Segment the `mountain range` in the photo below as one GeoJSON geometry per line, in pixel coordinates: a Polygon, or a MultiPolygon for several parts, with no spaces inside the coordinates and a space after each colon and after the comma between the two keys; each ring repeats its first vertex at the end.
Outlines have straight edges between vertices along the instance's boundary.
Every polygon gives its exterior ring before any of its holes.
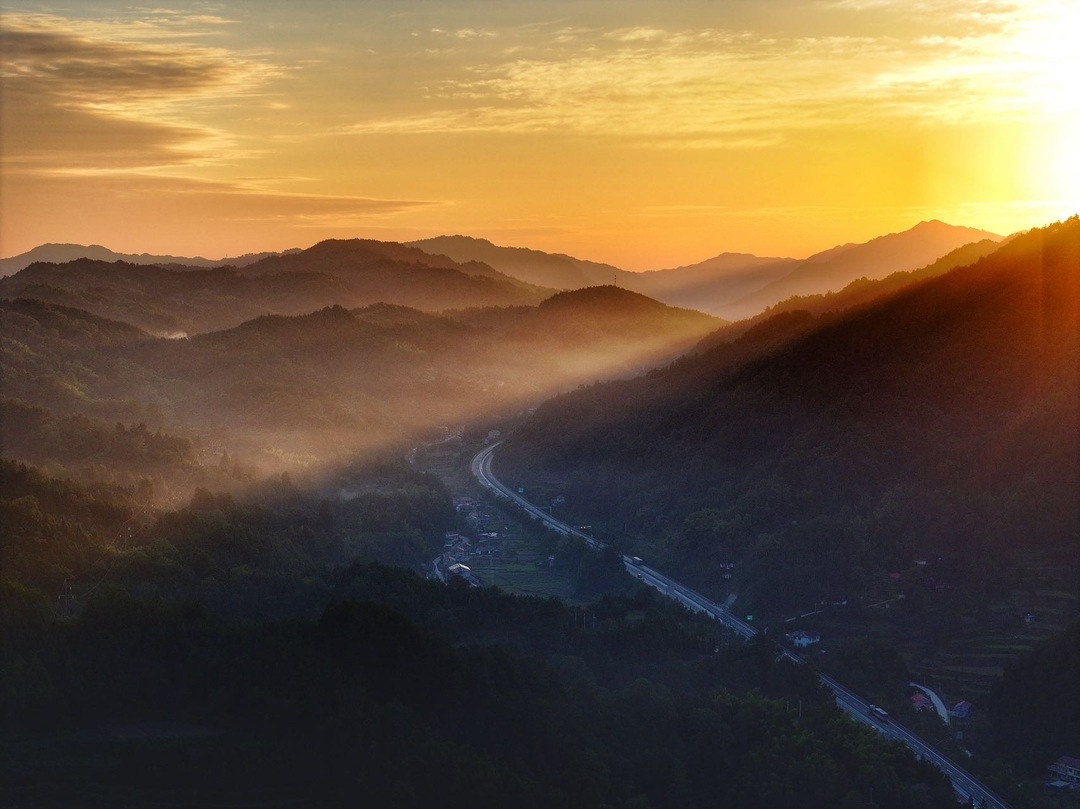
{"type": "Polygon", "coordinates": [[[612,282],[675,306],[694,308],[732,321],[751,317],[790,297],[834,292],[861,278],[879,279],[897,271],[914,271],[971,242],[986,240],[1001,241],[1001,237],[986,231],[950,225],[935,220],[923,222],[903,232],[885,235],[865,243],[840,245],[802,259],[757,256],[740,253],[725,253],[698,263],[675,268],[634,273],[564,255],[512,247],[498,247],[485,240],[461,236],[441,237],[411,243],[425,250],[449,256],[458,261],[480,260],[503,272],[546,287],[569,288],[612,282]]]}
{"type": "Polygon", "coordinates": [[[607,264],[593,262],[558,253],[548,253],[528,248],[496,246],[486,239],[458,235],[438,237],[414,241],[408,244],[429,254],[446,256],[459,262],[476,261],[485,263],[509,275],[539,286],[561,289],[572,289],[614,283],[625,284],[635,274],[607,264]]]}
{"type": "Polygon", "coordinates": [[[330,240],[301,251],[264,257],[243,267],[191,268],[81,259],[65,263],[36,263],[11,276],[0,279],[0,298],[24,297],[82,309],[102,316],[131,323],[157,335],[170,336],[225,329],[266,313],[297,315],[334,304],[353,308],[383,301],[432,311],[473,306],[533,305],[551,293],[509,277],[479,263],[460,264],[393,243],[355,240],[330,240]]]}
{"type": "MultiPolygon", "coordinates": [[[[259,454],[265,446],[322,457],[363,447],[400,445],[439,427],[487,420],[531,406],[556,393],[599,379],[637,374],[686,352],[723,322],[697,311],[674,309],[621,288],[603,287],[560,293],[536,306],[470,308],[442,316],[384,302],[350,310],[334,305],[301,315],[263,315],[231,327],[173,340],[155,337],[140,328],[79,309],[25,298],[0,300],[5,336],[1,356],[5,370],[4,394],[10,404],[42,408],[57,415],[163,426],[184,433],[196,432],[259,454]]],[[[3,423],[5,448],[21,447],[20,461],[62,463],[58,455],[45,458],[32,452],[27,437],[8,433],[26,423],[10,409],[3,423]]],[[[59,448],[71,464],[79,441],[59,448]]],[[[180,274],[195,279],[200,271],[180,274]]]]}
{"type": "Polygon", "coordinates": [[[84,258],[107,262],[121,261],[138,265],[171,265],[206,268],[224,266],[245,266],[270,256],[299,252],[296,248],[283,253],[271,252],[250,253],[234,257],[215,260],[198,257],[186,257],[163,255],[119,253],[99,245],[81,245],[69,243],[49,243],[34,248],[24,253],[0,260],[0,277],[11,275],[37,262],[64,263],[84,258]]]}
{"type": "Polygon", "coordinates": [[[840,290],[848,284],[860,278],[876,280],[895,272],[916,270],[935,261],[947,253],[970,243],[986,240],[1001,241],[1001,236],[982,230],[952,226],[935,220],[920,223],[907,231],[885,235],[861,244],[845,244],[814,255],[789,268],[785,273],[749,293],[719,306],[716,313],[729,319],[736,320],[751,316],[790,297],[810,295],[840,290]]]}
{"type": "MultiPolygon", "coordinates": [[[[25,271],[34,261],[56,264],[82,258],[133,265],[157,264],[177,273],[192,268],[231,268],[246,278],[262,278],[272,287],[261,294],[248,293],[257,310],[242,307],[241,319],[264,310],[288,315],[339,302],[352,307],[382,300],[432,311],[447,308],[535,303],[555,290],[612,284],[635,291],[674,306],[697,309],[732,321],[752,317],[790,298],[835,292],[860,279],[877,280],[896,272],[912,272],[971,242],[999,242],[1001,237],[984,231],[932,221],[860,244],[843,244],[801,260],[727,252],[688,266],[634,273],[606,264],[519,247],[501,247],[483,239],[464,236],[443,236],[404,244],[366,240],[328,240],[305,250],[253,254],[219,262],[170,256],[122,255],[97,246],[45,245],[0,263],[5,272],[25,271]],[[290,287],[300,308],[289,308],[281,287],[290,287]],[[470,280],[431,270],[443,270],[468,276],[470,280]],[[287,283],[279,276],[293,275],[287,283]]],[[[161,333],[224,327],[241,321],[195,317],[190,313],[159,312],[153,327],[147,314],[143,325],[161,333]]],[[[90,306],[86,297],[57,297],[58,293],[38,288],[58,276],[39,269],[12,286],[0,286],[0,295],[34,282],[33,295],[67,305],[90,306]]],[[[98,310],[108,316],[122,316],[121,310],[98,310]]]]}
{"type": "MultiPolygon", "coordinates": [[[[944,807],[955,804],[946,780],[927,763],[878,744],[867,724],[843,721],[816,677],[821,669],[889,708],[891,727],[904,723],[953,746],[953,731],[916,715],[905,694],[913,678],[965,697],[992,694],[993,666],[1075,615],[1080,472],[1080,218],[1004,240],[935,223],[799,261],[726,253],[697,265],[641,274],[526,250],[512,274],[493,245],[480,258],[427,254],[414,245],[339,239],[239,266],[145,265],[83,257],[64,263],[37,262],[1,281],[0,511],[5,714],[18,722],[0,791],[14,799],[150,803],[222,793],[235,803],[352,803],[360,793],[386,805],[428,805],[452,793],[479,805],[735,805],[944,807]],[[494,455],[497,475],[609,544],[602,552],[516,524],[482,565],[572,586],[576,605],[433,581],[366,561],[428,569],[450,532],[467,530],[449,491],[493,428],[505,434],[494,455]],[[747,645],[625,576],[622,553],[634,554],[740,610],[763,631],[747,645]],[[793,666],[774,643],[790,626],[821,630],[811,666],[793,666]],[[753,313],[735,324],[698,311],[698,307],[753,313]],[[104,742],[120,717],[140,738],[104,742]],[[934,655],[963,646],[963,659],[941,670],[934,655]]],[[[1035,775],[1077,740],[1075,630],[1011,671],[965,732],[967,766],[1002,769],[993,747],[1035,775]]],[[[477,533],[516,519],[485,504],[471,517],[477,533]]]]}
{"type": "Polygon", "coordinates": [[[636,379],[597,385],[547,402],[496,454],[496,470],[507,482],[563,495],[571,509],[609,535],[632,539],[626,548],[709,589],[722,580],[725,564],[738,563],[741,601],[750,609],[795,610],[840,592],[862,602],[887,592],[888,573],[903,573],[918,559],[949,559],[954,580],[973,592],[990,586],[1001,566],[1023,553],[1057,553],[1067,562],[1080,518],[1076,493],[1080,488],[1080,220],[1074,219],[1021,235],[967,266],[920,279],[847,310],[821,317],[805,311],[779,312],[732,339],[708,338],[701,352],[636,379]]]}

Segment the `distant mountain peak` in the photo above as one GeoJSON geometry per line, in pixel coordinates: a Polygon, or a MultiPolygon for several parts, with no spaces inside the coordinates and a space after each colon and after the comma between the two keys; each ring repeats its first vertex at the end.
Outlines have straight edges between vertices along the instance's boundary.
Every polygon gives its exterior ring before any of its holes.
{"type": "Polygon", "coordinates": [[[540,308],[573,307],[587,307],[600,305],[626,307],[626,306],[643,307],[652,309],[665,308],[665,304],[642,294],[614,285],[599,285],[560,292],[553,295],[540,304],[540,308]]]}
{"type": "Polygon", "coordinates": [[[272,252],[249,253],[219,260],[208,259],[200,256],[188,257],[168,255],[156,255],[148,253],[119,253],[99,244],[83,245],[72,243],[45,243],[21,254],[0,260],[0,276],[12,275],[35,263],[63,264],[82,259],[113,263],[119,261],[135,265],[173,265],[183,267],[211,268],[225,266],[245,266],[266,257],[296,252],[295,248],[282,253],[272,252]]]}
{"type": "Polygon", "coordinates": [[[1003,237],[984,230],[952,225],[936,220],[926,220],[904,231],[882,235],[865,242],[840,245],[818,253],[793,266],[790,272],[721,309],[722,314],[734,319],[750,317],[780,302],[796,296],[815,295],[838,291],[859,278],[879,280],[895,272],[916,270],[929,265],[959,247],[986,239],[999,242],[1003,237]]]}

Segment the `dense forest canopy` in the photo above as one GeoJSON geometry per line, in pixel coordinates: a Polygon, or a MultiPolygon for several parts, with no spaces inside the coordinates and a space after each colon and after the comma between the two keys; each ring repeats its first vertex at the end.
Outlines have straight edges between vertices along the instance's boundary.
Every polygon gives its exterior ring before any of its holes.
{"type": "Polygon", "coordinates": [[[502,306],[536,304],[553,291],[528,285],[476,262],[461,264],[394,243],[355,239],[323,241],[305,250],[269,256],[241,267],[144,266],[120,261],[111,262],[83,258],[63,263],[35,263],[9,277],[0,278],[0,298],[23,297],[83,309],[105,317],[132,323],[150,332],[164,336],[227,329],[265,313],[296,315],[331,305],[358,307],[381,302],[405,305],[430,311],[480,305],[502,306]]]}
{"type": "Polygon", "coordinates": [[[730,341],[640,378],[594,386],[552,399],[499,450],[495,468],[515,483],[543,485],[556,480],[572,509],[659,563],[671,565],[704,586],[717,585],[725,563],[738,561],[741,598],[760,607],[788,610],[834,594],[865,594],[883,576],[927,557],[952,556],[971,586],[991,587],[1004,559],[1021,547],[1049,547],[1076,564],[1078,489],[1077,378],[1080,361],[1080,220],[1074,219],[1020,236],[984,259],[833,317],[780,314],[730,341]]]}
{"type": "MultiPolygon", "coordinates": [[[[5,334],[2,350],[5,369],[3,438],[7,457],[70,471],[108,469],[112,477],[132,471],[102,437],[119,422],[127,434],[144,424],[149,434],[191,439],[194,447],[159,456],[156,469],[148,458],[135,472],[159,478],[158,490],[182,488],[196,463],[215,465],[223,449],[266,471],[280,468],[281,457],[299,457],[311,463],[353,451],[408,447],[444,428],[496,419],[538,403],[550,394],[594,379],[636,373],[687,350],[721,322],[700,313],[670,308],[628,291],[607,287],[558,294],[540,306],[449,310],[441,316],[383,302],[351,311],[337,305],[298,315],[262,315],[232,328],[173,339],[154,337],[133,326],[74,308],[23,298],[0,302],[5,334]]],[[[195,283],[202,272],[177,273],[195,283]]]]}

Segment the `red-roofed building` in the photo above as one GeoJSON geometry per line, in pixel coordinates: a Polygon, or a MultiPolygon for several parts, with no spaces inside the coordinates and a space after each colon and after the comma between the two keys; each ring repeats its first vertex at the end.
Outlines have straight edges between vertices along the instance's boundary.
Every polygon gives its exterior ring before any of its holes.
{"type": "Polygon", "coordinates": [[[925,710],[934,711],[934,705],[930,698],[921,692],[917,692],[911,696],[911,703],[916,711],[921,711],[925,710]]]}

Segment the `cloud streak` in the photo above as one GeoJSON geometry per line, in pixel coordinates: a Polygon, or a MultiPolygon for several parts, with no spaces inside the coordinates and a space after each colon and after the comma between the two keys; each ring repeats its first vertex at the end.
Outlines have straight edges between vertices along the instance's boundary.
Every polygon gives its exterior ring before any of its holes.
{"type": "MultiPolygon", "coordinates": [[[[751,148],[774,145],[807,130],[846,126],[947,125],[1051,114],[1065,102],[1053,94],[1055,64],[1040,56],[1033,31],[1047,15],[1018,13],[1014,4],[972,1],[952,11],[972,23],[961,30],[941,26],[905,36],[830,36],[783,38],[726,30],[673,31],[644,26],[604,31],[552,31],[542,44],[506,49],[506,59],[489,57],[430,87],[428,111],[396,117],[369,116],[344,130],[356,134],[535,133],[614,137],[643,146],[702,148],[751,148]]],[[[846,0],[834,6],[847,10],[896,6],[896,0],[846,0]]]]}
{"type": "Polygon", "coordinates": [[[221,49],[175,41],[193,20],[200,25],[223,23],[215,17],[178,18],[170,15],[140,22],[80,24],[45,15],[10,14],[2,19],[5,121],[18,123],[4,128],[4,163],[9,170],[112,171],[150,170],[236,155],[235,143],[227,133],[199,122],[198,105],[249,95],[281,71],[270,64],[221,49]]]}

